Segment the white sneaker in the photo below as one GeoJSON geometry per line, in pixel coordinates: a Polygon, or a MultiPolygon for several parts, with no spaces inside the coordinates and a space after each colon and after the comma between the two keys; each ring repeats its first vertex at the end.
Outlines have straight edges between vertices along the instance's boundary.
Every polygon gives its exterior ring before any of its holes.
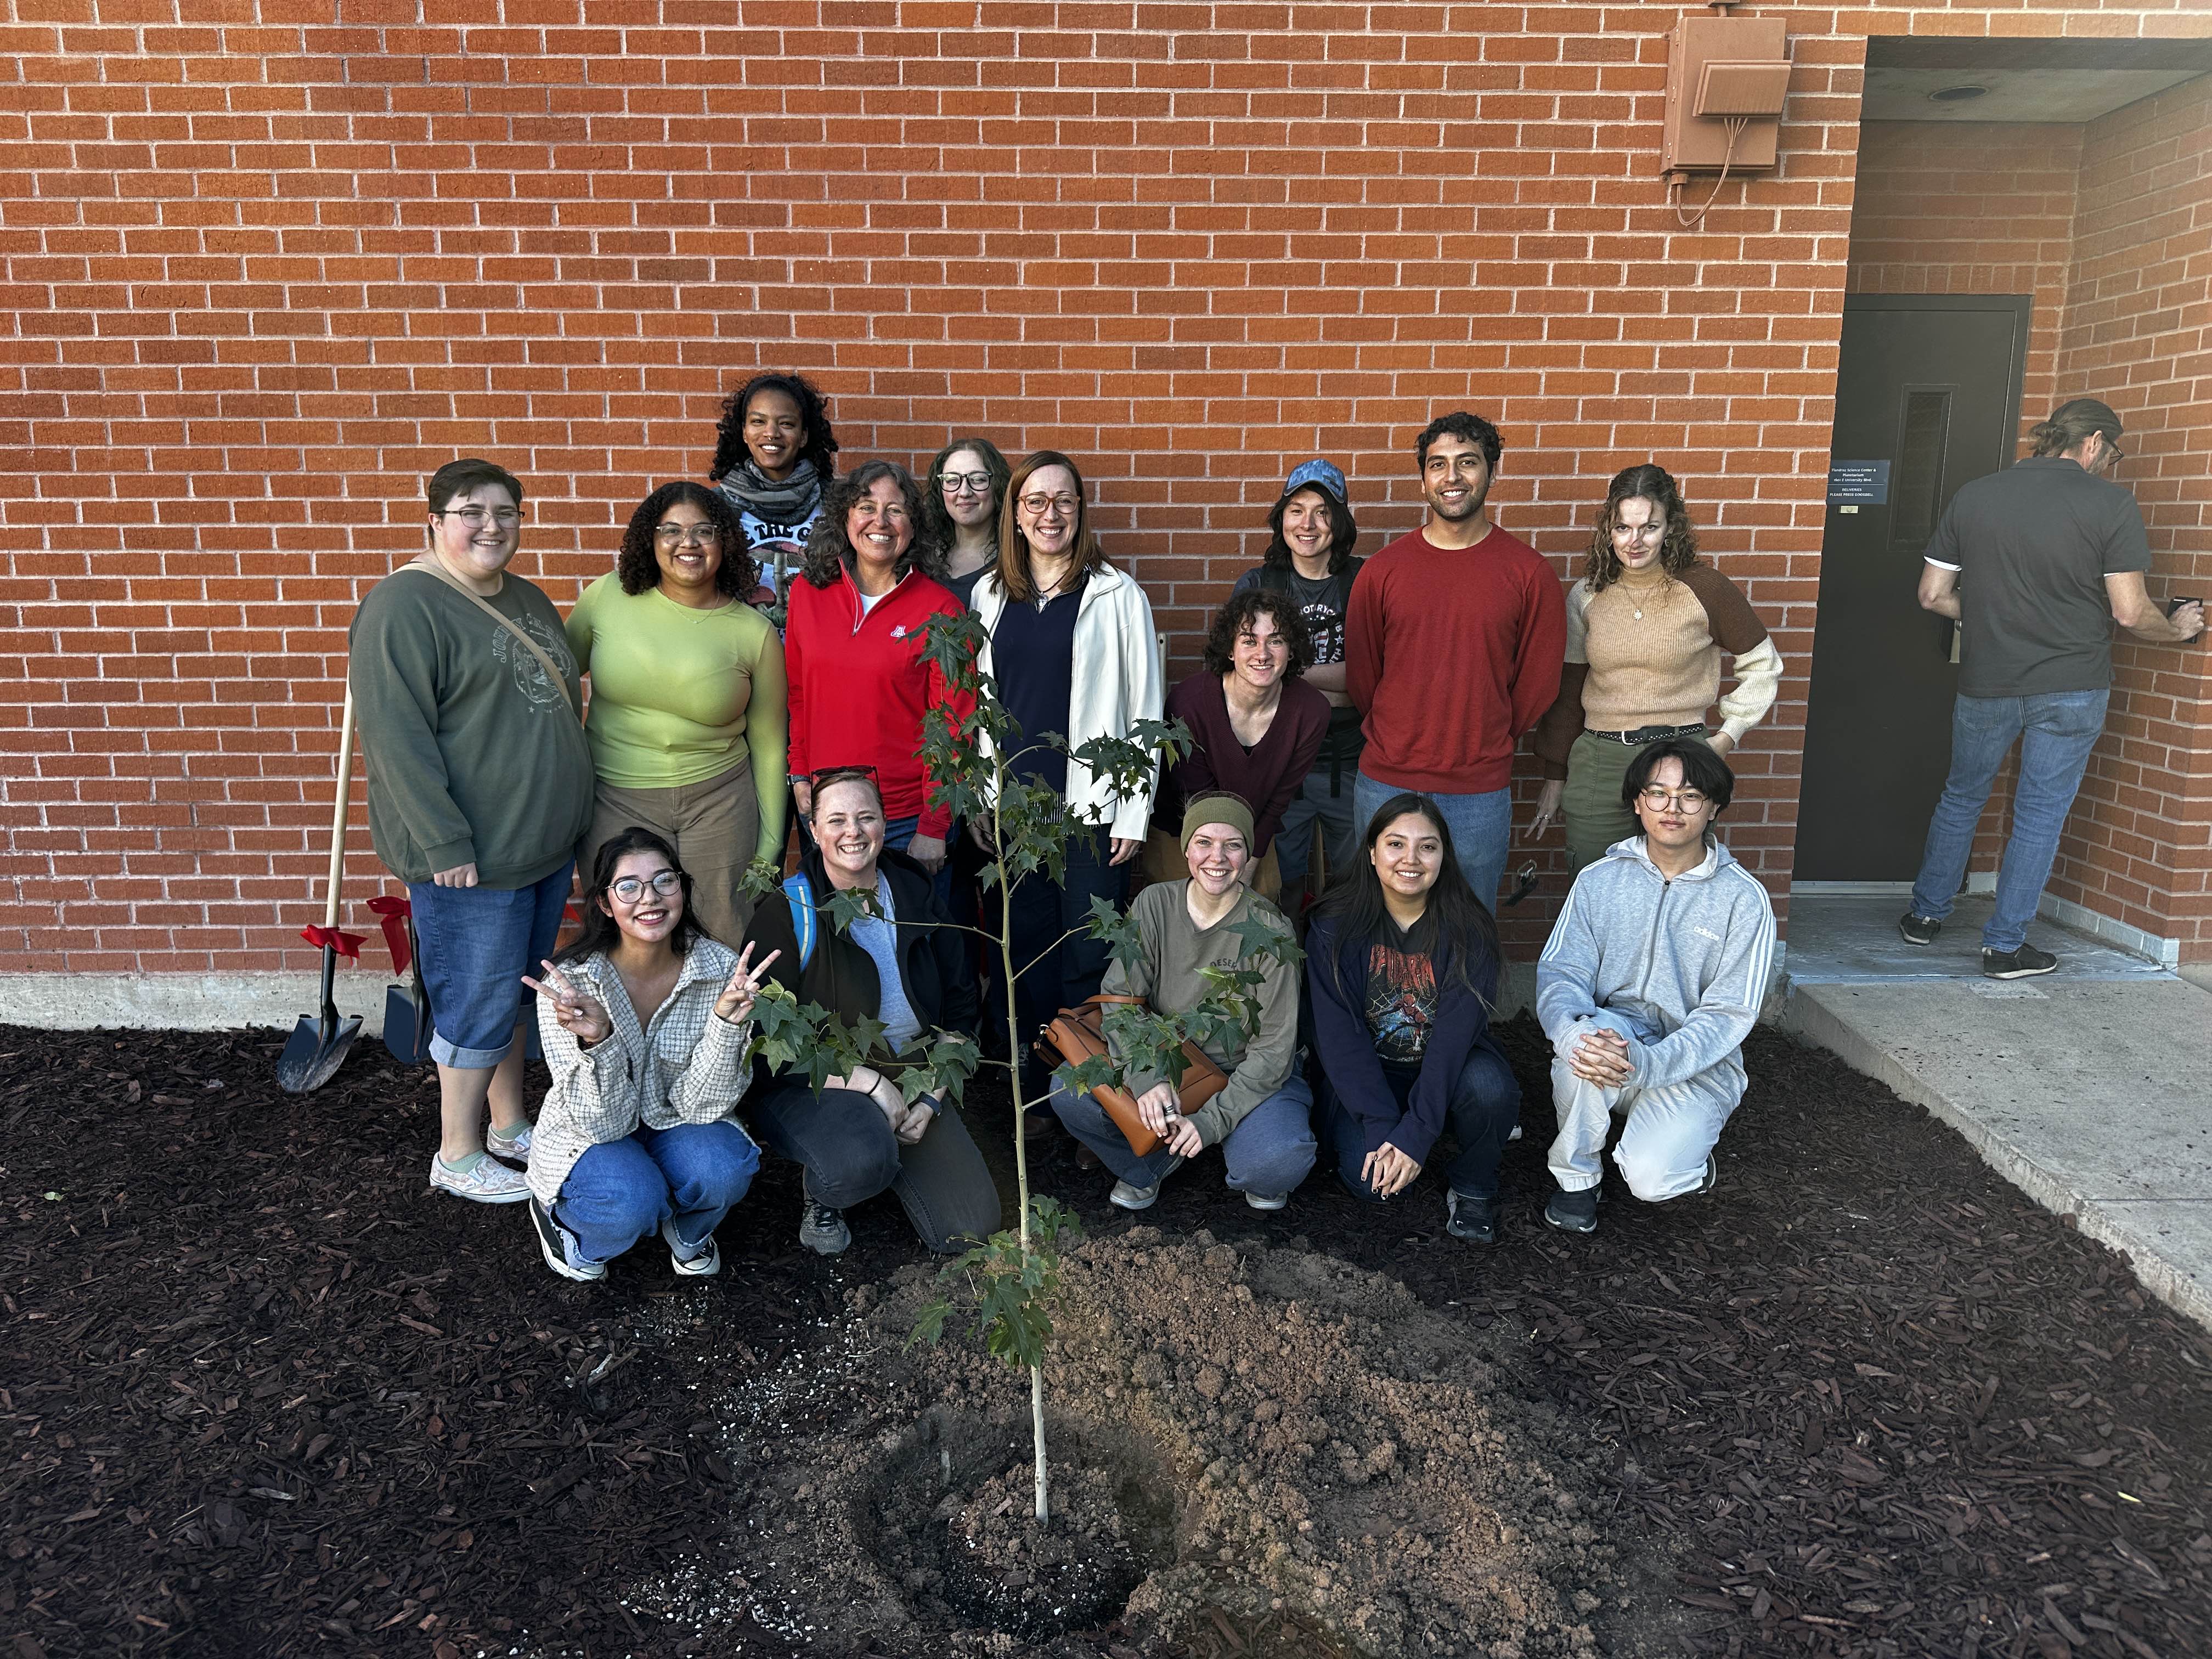
{"type": "Polygon", "coordinates": [[[701,1244],[686,1245],[680,1240],[672,1217],[662,1223],[660,1233],[670,1251],[672,1268],[679,1275],[702,1278],[718,1274],[721,1267],[718,1243],[711,1233],[701,1244]]]}
{"type": "Polygon", "coordinates": [[[527,1163],[533,1144],[533,1126],[526,1121],[516,1127],[510,1136],[495,1127],[489,1129],[485,1139],[486,1149],[493,1157],[527,1163]]]}
{"type": "Polygon", "coordinates": [[[1271,1212],[1283,1210],[1287,1205],[1287,1194],[1264,1194],[1247,1190],[1243,1194],[1244,1200],[1249,1207],[1256,1211],[1271,1212]]]}
{"type": "Polygon", "coordinates": [[[1157,1200],[1162,1182],[1182,1165],[1185,1158],[1179,1155],[1171,1157],[1155,1182],[1150,1187],[1138,1187],[1126,1181],[1118,1180],[1109,1193],[1109,1202],[1127,1211],[1141,1211],[1151,1207],[1157,1200]]]}
{"type": "Polygon", "coordinates": [[[525,1175],[489,1156],[479,1158],[469,1170],[453,1170],[434,1153],[428,1178],[431,1188],[473,1202],[496,1204],[519,1203],[530,1198],[530,1191],[525,1175]]]}

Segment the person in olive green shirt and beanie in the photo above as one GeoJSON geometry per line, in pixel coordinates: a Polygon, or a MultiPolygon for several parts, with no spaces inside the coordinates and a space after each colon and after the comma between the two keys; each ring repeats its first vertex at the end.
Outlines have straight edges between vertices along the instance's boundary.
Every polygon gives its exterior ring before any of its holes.
{"type": "Polygon", "coordinates": [[[522,1095],[526,1005],[521,977],[551,953],[570,888],[574,854],[592,813],[593,766],[577,715],[581,687],[556,609],[538,587],[506,569],[520,546],[523,486],[489,461],[465,458],[441,468],[428,483],[429,550],[375,585],[363,599],[350,630],[349,684],[368,768],[370,835],[380,860],[408,885],[434,1030],[429,1048],[439,1070],[442,1135],[429,1175],[432,1187],[477,1202],[520,1202],[529,1195],[522,1175],[498,1159],[526,1159],[531,1139],[522,1095]]]}
{"type": "Polygon", "coordinates": [[[781,865],[786,831],[787,684],[783,652],[771,622],[745,601],[758,579],[736,511],[720,494],[684,481],[656,489],[631,515],[614,571],[591,583],[568,618],[567,640],[592,688],[586,732],[598,773],[595,808],[580,865],[592,869],[599,848],[630,826],[649,828],[666,840],[693,880],[694,917],[713,938],[732,947],[743,938],[753,903],[741,885],[748,864],[757,857],[781,865]]]}

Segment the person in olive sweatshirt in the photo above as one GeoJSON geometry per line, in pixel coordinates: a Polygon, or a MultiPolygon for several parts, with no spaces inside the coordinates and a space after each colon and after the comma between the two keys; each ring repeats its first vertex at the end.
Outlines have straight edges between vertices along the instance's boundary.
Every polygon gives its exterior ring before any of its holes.
{"type": "Polygon", "coordinates": [[[1156,883],[1142,890],[1129,907],[1145,947],[1144,961],[1132,967],[1116,957],[1103,976],[1103,994],[1139,997],[1158,1013],[1186,1012],[1210,994],[1204,970],[1254,964],[1261,969],[1256,1030],[1218,1033],[1202,1048],[1229,1079],[1223,1091],[1186,1116],[1173,1084],[1129,1066],[1124,1081],[1146,1124],[1163,1143],[1142,1158],[1093,1096],[1055,1089],[1050,1103],[1064,1126],[1118,1176],[1109,1200],[1124,1210],[1146,1210],[1156,1201],[1162,1182],[1201,1149],[1221,1146],[1228,1184],[1257,1210],[1279,1210],[1313,1166],[1317,1146],[1310,1125],[1311,1091],[1297,1068],[1298,975],[1280,957],[1254,957],[1237,926],[1255,913],[1267,917],[1288,937],[1289,923],[1270,902],[1250,890],[1243,878],[1252,865],[1253,815],[1250,805],[1232,793],[1194,796],[1186,805],[1181,834],[1190,876],[1187,880],[1156,883]]]}
{"type": "Polygon", "coordinates": [[[520,546],[522,485],[489,461],[463,458],[439,469],[428,483],[429,550],[370,588],[350,629],[349,679],[367,765],[370,835],[379,859],[407,884],[434,1027],[430,1050],[441,1079],[441,1136],[429,1173],[431,1187],[476,1202],[518,1203],[529,1196],[522,1175],[498,1159],[526,1159],[532,1136],[523,1103],[524,1021],[531,1017],[520,977],[551,953],[569,891],[574,849],[591,821],[595,770],[577,714],[580,684],[557,610],[538,587],[506,569],[520,546]]]}

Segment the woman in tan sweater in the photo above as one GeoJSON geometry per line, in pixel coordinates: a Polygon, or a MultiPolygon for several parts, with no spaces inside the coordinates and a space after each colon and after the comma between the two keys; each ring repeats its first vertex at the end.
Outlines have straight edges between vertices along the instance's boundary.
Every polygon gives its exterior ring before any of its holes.
{"type": "Polygon", "coordinates": [[[1694,528],[1672,475],[1654,464],[1626,468],[1613,477],[1593,533],[1584,574],[1568,594],[1565,664],[1558,699],[1539,725],[1534,745],[1547,773],[1533,828],[1540,836],[1558,816],[1565,823],[1570,878],[1638,828],[1620,798],[1621,780],[1642,745],[1676,736],[1700,736],[1722,755],[1731,752],[1773,705],[1782,665],[1767,631],[1737,586],[1698,557],[1694,528]],[[1723,653],[1732,659],[1736,684],[1726,696],[1719,696],[1723,653]],[[1705,714],[1718,698],[1719,730],[1708,732],[1705,714]]]}

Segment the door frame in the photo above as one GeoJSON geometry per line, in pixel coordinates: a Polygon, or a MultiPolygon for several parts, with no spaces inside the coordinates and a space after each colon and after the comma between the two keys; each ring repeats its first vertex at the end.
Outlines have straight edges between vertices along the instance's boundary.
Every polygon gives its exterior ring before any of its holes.
{"type": "MultiPolygon", "coordinates": [[[[1856,312],[2010,312],[2015,319],[2014,343],[2004,389],[2004,401],[2011,410],[2006,467],[2017,463],[2021,414],[2024,401],[2026,363],[2033,320],[2033,296],[2007,294],[1978,295],[1913,293],[1846,293],[1839,324],[1838,387],[1844,367],[1840,359],[1843,319],[1856,312]]],[[[1792,881],[1792,891],[1810,894],[1885,893],[1910,889],[1911,882],[1792,881]]],[[[1808,708],[1817,690],[1818,656],[1808,652],[1807,669],[1808,708]]],[[[1826,570],[1828,514],[1834,510],[1826,504],[1824,483],[1821,573],[1826,570]]],[[[1792,823],[1792,865],[1796,863],[1797,824],[1792,823]]],[[[1835,416],[1832,414],[1829,458],[1832,464],[1835,416]]],[[[1808,749],[1801,755],[1801,767],[1814,759],[1808,749]]],[[[1939,508],[1938,514],[1948,505],[1948,497],[1939,508]]],[[[1814,625],[1817,632],[1817,592],[1814,625]]]]}

